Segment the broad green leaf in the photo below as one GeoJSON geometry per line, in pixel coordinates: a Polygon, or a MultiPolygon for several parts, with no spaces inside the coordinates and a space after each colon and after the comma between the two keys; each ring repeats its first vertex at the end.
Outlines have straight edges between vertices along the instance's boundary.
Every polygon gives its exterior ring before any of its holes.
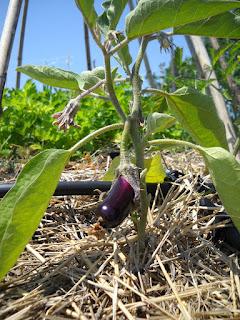
{"type": "MultiPolygon", "coordinates": [[[[149,158],[144,159],[145,168],[147,168],[147,172],[145,181],[147,182],[145,183],[161,183],[163,182],[166,175],[165,171],[163,167],[160,154],[159,153],[154,156],[149,158]]],[[[120,157],[115,157],[111,163],[111,164],[108,170],[102,179],[104,181],[111,181],[115,179],[116,177],[116,171],[120,163],[120,157]]],[[[135,159],[132,159],[133,163],[135,163],[135,159]]]]}
{"type": "Polygon", "coordinates": [[[205,160],[212,178],[217,191],[220,198],[225,208],[227,213],[229,214],[238,230],[240,231],[240,165],[233,155],[224,149],[216,147],[217,148],[200,148],[199,150],[202,154],[205,160]]]}
{"type": "Polygon", "coordinates": [[[14,264],[37,228],[44,213],[51,197],[54,192],[62,171],[70,156],[69,151],[58,149],[49,149],[32,158],[25,166],[17,179],[16,183],[12,189],[7,193],[0,203],[0,281],[14,264]]]}
{"type": "Polygon", "coordinates": [[[109,23],[110,30],[115,30],[123,11],[128,1],[129,0],[111,0],[110,3],[110,4],[107,10],[107,16],[109,20],[110,24],[109,23]]]}
{"type": "MultiPolygon", "coordinates": [[[[157,106],[157,109],[159,113],[163,113],[167,111],[168,109],[168,107],[165,97],[160,95],[154,95],[156,96],[152,96],[153,100],[155,106],[157,106]]],[[[143,109],[144,111],[144,108],[143,109]]]]}
{"type": "Polygon", "coordinates": [[[85,90],[90,88],[96,84],[100,81],[104,79],[105,79],[105,69],[102,67],[98,67],[90,71],[85,71],[81,73],[76,77],[78,82],[79,87],[81,90],[85,90]]]}
{"type": "MultiPolygon", "coordinates": [[[[118,50],[116,55],[114,56],[116,60],[120,63],[127,74],[130,74],[129,66],[132,62],[132,58],[130,54],[128,45],[125,46],[119,50],[118,50]]],[[[119,34],[118,35],[118,41],[121,42],[125,37],[123,35],[119,34]]],[[[115,41],[115,45],[117,44],[115,41]]]]}
{"type": "Polygon", "coordinates": [[[97,19],[97,24],[101,32],[105,37],[106,39],[108,36],[109,26],[109,22],[106,12],[103,12],[97,19]]]}
{"type": "Polygon", "coordinates": [[[189,133],[196,142],[202,146],[207,147],[214,147],[219,146],[228,149],[226,138],[224,125],[217,113],[212,98],[208,96],[198,92],[197,90],[191,89],[184,87],[171,94],[159,91],[158,92],[164,96],[166,100],[170,110],[180,123],[189,133]]]}
{"type": "Polygon", "coordinates": [[[78,7],[82,13],[84,19],[90,28],[92,29],[95,27],[97,16],[97,14],[94,7],[94,0],[75,0],[75,2],[78,7]]]}
{"type": "MultiPolygon", "coordinates": [[[[17,71],[21,72],[43,83],[51,86],[69,89],[78,91],[81,90],[85,90],[90,88],[105,78],[105,69],[102,67],[98,67],[90,71],[84,71],[79,74],[53,67],[43,66],[23,65],[25,66],[17,67],[17,71]]],[[[115,78],[117,74],[117,68],[112,69],[112,77],[115,78]]]]}
{"type": "Polygon", "coordinates": [[[218,0],[146,0],[140,0],[134,10],[129,13],[126,19],[126,33],[129,39],[130,39],[157,32],[168,28],[181,26],[187,24],[205,19],[217,15],[235,8],[240,8],[240,1],[218,0]]]}
{"type": "Polygon", "coordinates": [[[110,30],[115,30],[116,27],[118,23],[122,13],[128,1],[126,0],[107,0],[102,3],[102,5],[105,10],[101,16],[99,16],[98,21],[98,25],[99,23],[100,27],[104,34],[105,34],[110,30]]]}
{"type": "Polygon", "coordinates": [[[25,74],[34,79],[51,86],[69,89],[73,90],[77,90],[79,89],[77,80],[76,79],[78,75],[75,73],[68,71],[63,70],[58,68],[46,66],[24,65],[16,68],[16,70],[25,74]]]}
{"type": "Polygon", "coordinates": [[[203,156],[212,178],[214,184],[224,207],[238,229],[240,231],[240,164],[232,154],[228,151],[220,147],[215,147],[207,148],[198,146],[191,143],[179,140],[169,139],[160,139],[156,140],[149,141],[150,146],[158,146],[160,150],[165,149],[170,149],[177,146],[186,146],[191,147],[199,152],[203,156]]]}
{"type": "Polygon", "coordinates": [[[222,14],[208,18],[207,19],[192,23],[181,26],[174,29],[174,34],[195,35],[212,37],[221,38],[231,38],[240,39],[240,19],[235,14],[230,12],[227,12],[222,14]]]}
{"type": "MultiPolygon", "coordinates": [[[[105,79],[105,69],[102,67],[98,67],[90,71],[85,71],[79,74],[76,78],[78,82],[79,88],[81,90],[85,90],[90,88],[95,85],[100,81],[105,79]]],[[[112,71],[112,78],[114,79],[118,76],[117,71],[118,68],[113,68],[112,71]]]]}
{"type": "Polygon", "coordinates": [[[148,136],[151,134],[162,131],[172,126],[176,121],[176,119],[174,117],[164,113],[159,113],[155,112],[153,113],[148,115],[147,120],[147,130],[146,135],[148,136]]]}

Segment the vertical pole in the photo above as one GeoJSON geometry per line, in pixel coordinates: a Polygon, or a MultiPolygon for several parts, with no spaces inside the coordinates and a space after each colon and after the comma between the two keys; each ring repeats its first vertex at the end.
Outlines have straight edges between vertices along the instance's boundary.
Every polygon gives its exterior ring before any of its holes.
{"type": "Polygon", "coordinates": [[[22,0],[10,0],[9,3],[7,12],[2,33],[0,41],[0,115],[2,112],[2,100],[3,92],[6,80],[8,67],[12,48],[14,38],[18,21],[20,11],[22,2],[22,0]]]}
{"type": "Polygon", "coordinates": [[[85,47],[86,54],[87,68],[88,70],[92,70],[91,57],[90,46],[89,37],[89,33],[87,24],[84,21],[84,31],[85,47]]]}
{"type": "MultiPolygon", "coordinates": [[[[25,34],[26,23],[28,8],[29,0],[25,0],[24,4],[22,20],[21,26],[20,37],[18,53],[17,64],[19,66],[23,65],[22,64],[22,59],[23,49],[25,34]]],[[[20,81],[21,73],[19,72],[17,72],[16,79],[16,88],[19,89],[20,87],[20,81]]]]}

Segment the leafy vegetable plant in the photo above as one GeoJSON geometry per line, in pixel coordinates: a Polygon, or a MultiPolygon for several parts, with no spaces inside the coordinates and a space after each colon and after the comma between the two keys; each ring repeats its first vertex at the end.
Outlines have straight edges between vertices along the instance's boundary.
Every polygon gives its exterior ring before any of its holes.
{"type": "MultiPolygon", "coordinates": [[[[116,180],[106,200],[98,209],[106,226],[116,227],[135,206],[138,213],[136,223],[140,244],[144,238],[147,220],[148,204],[146,178],[153,167],[145,168],[144,151],[152,145],[161,149],[179,146],[187,146],[195,149],[203,156],[220,197],[236,226],[240,229],[240,165],[235,158],[228,150],[224,126],[217,114],[211,98],[195,90],[184,88],[172,93],[149,88],[142,90],[142,81],[139,72],[144,53],[149,43],[156,40],[164,41],[164,48],[171,46],[170,35],[179,34],[188,34],[240,38],[239,19],[233,15],[234,9],[240,8],[240,1],[218,0],[191,0],[187,1],[177,0],[168,1],[162,0],[140,0],[135,8],[126,16],[125,33],[119,32],[117,26],[127,1],[108,0],[103,2],[104,12],[99,16],[94,8],[94,0],[75,0],[89,28],[96,43],[102,51],[105,66],[79,74],[50,67],[22,65],[18,70],[48,85],[74,90],[76,96],[69,100],[64,110],[55,114],[55,124],[66,130],[74,124],[75,116],[85,96],[92,95],[100,99],[110,99],[122,123],[114,123],[92,132],[68,150],[50,149],[39,154],[30,160],[19,176],[15,185],[0,203],[0,262],[0,279],[11,268],[36,228],[47,206],[64,166],[72,155],[87,142],[99,135],[112,130],[122,128],[119,165],[116,171],[116,180]],[[145,120],[143,116],[142,98],[145,93],[161,97],[158,101],[167,104],[172,113],[188,132],[197,144],[179,140],[169,139],[152,140],[152,134],[169,127],[175,122],[174,118],[159,112],[148,114],[145,120]],[[132,89],[132,95],[128,110],[124,110],[116,93],[116,84],[123,81],[129,81],[132,89]],[[138,37],[142,38],[138,54],[131,68],[132,59],[128,49],[128,43],[138,37]],[[126,72],[127,78],[123,80],[111,66],[111,58],[115,56],[126,72]],[[167,34],[162,30],[172,28],[171,32],[167,34]],[[226,29],[215,27],[227,25],[226,29]]],[[[156,182],[160,182],[159,177],[155,176],[156,182]]]]}
{"type": "MultiPolygon", "coordinates": [[[[67,149],[92,131],[117,121],[118,117],[115,110],[110,101],[87,96],[81,101],[81,108],[75,118],[80,127],[72,127],[65,131],[59,130],[57,126],[52,125],[53,120],[52,115],[61,111],[63,105],[70,99],[72,94],[69,91],[57,90],[44,86],[43,90],[37,90],[36,85],[29,79],[21,90],[15,89],[5,89],[3,97],[4,112],[0,120],[0,156],[9,155],[13,154],[21,157],[26,154],[34,153],[51,148],[56,148],[67,149]],[[94,108],[91,107],[94,103],[94,108]]],[[[116,135],[112,132],[104,135],[86,144],[84,151],[88,152],[92,152],[108,144],[115,139],[116,135]]],[[[123,84],[119,84],[116,89],[117,95],[124,109],[127,109],[129,99],[125,93],[127,86],[123,84]]]]}

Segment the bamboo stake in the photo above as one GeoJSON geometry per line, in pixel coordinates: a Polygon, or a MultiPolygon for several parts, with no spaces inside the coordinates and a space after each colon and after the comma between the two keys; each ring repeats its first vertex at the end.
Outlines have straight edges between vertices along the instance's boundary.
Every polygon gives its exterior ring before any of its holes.
{"type": "Polygon", "coordinates": [[[22,3],[22,0],[10,0],[6,16],[2,33],[0,41],[0,115],[2,112],[2,100],[3,92],[6,80],[8,67],[12,48],[13,43],[17,25],[20,11],[22,3]]]}
{"type": "MultiPolygon", "coordinates": [[[[25,34],[26,23],[28,8],[29,0],[25,0],[24,4],[22,20],[21,26],[20,37],[18,53],[17,65],[20,66],[22,65],[22,61],[23,49],[25,34]]],[[[17,72],[16,79],[16,88],[19,89],[20,87],[20,83],[21,73],[19,72],[17,72]]]]}

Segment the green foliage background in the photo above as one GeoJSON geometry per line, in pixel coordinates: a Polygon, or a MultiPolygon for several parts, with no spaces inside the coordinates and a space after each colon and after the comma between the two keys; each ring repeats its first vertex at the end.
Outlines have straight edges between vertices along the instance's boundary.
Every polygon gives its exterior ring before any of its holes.
{"type": "MultiPolygon", "coordinates": [[[[35,84],[31,81],[27,81],[22,90],[10,89],[6,89],[4,93],[3,102],[4,111],[3,115],[0,119],[0,149],[1,155],[7,155],[14,150],[20,150],[21,147],[30,148],[30,151],[39,150],[50,148],[68,148],[90,132],[105,125],[113,123],[118,121],[118,117],[113,106],[110,103],[100,99],[88,98],[83,99],[78,113],[76,117],[76,122],[81,128],[76,128],[72,127],[65,132],[60,130],[51,123],[55,120],[52,117],[53,114],[62,110],[71,97],[71,93],[67,91],[50,89],[49,87],[44,87],[42,91],[38,91],[35,84]]],[[[85,150],[92,151],[106,143],[114,138],[112,133],[107,133],[102,137],[100,137],[87,145],[85,150]]],[[[119,87],[117,91],[122,104],[126,109],[127,105],[127,100],[125,96],[124,89],[119,87]]]]}
{"type": "MultiPolygon", "coordinates": [[[[4,110],[3,115],[0,119],[0,156],[4,156],[8,157],[11,155],[22,157],[22,153],[26,154],[26,150],[31,153],[50,148],[60,148],[65,149],[69,148],[82,138],[91,132],[106,125],[119,122],[118,116],[112,104],[107,101],[90,97],[82,99],[80,108],[75,119],[80,128],[72,127],[65,132],[58,129],[57,126],[52,125],[53,120],[52,115],[57,112],[62,111],[64,107],[72,96],[70,91],[57,90],[44,86],[42,91],[37,90],[35,83],[29,80],[21,90],[13,89],[5,89],[3,99],[3,106],[4,110]]],[[[93,152],[100,148],[106,147],[117,138],[119,132],[110,132],[93,140],[84,147],[84,151],[93,152]]],[[[154,97],[143,97],[143,108],[145,116],[150,112],[158,112],[163,108],[161,99],[154,97]]],[[[116,86],[117,95],[123,109],[127,112],[131,96],[131,92],[127,84],[116,86]]],[[[158,134],[154,137],[184,138],[188,140],[188,136],[178,123],[174,127],[167,129],[164,133],[158,134]]]]}

